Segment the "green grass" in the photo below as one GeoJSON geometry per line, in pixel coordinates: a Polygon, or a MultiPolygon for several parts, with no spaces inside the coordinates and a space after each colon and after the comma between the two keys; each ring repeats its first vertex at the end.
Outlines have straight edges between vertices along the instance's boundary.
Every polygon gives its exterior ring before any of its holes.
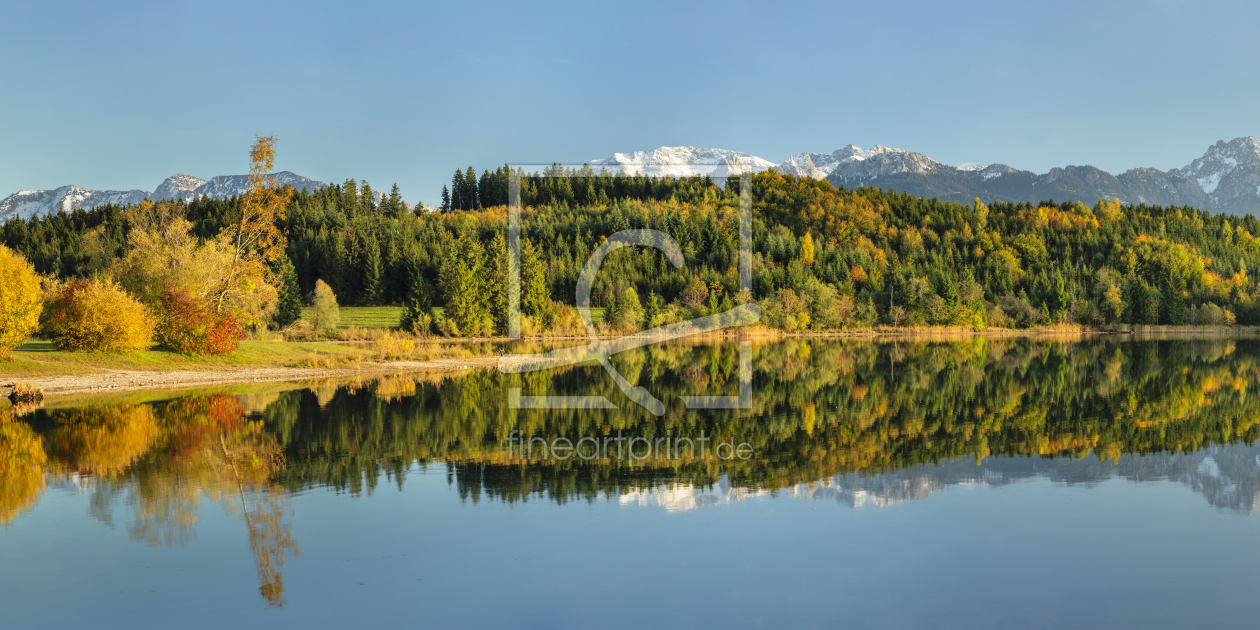
{"type": "MultiPolygon", "coordinates": [[[[403,312],[403,307],[389,306],[374,306],[372,307],[339,307],[340,316],[338,328],[347,328],[351,326],[362,328],[396,328],[403,312]]],[[[312,320],[313,309],[309,307],[303,307],[301,317],[308,321],[312,320]]]]}
{"type": "Polygon", "coordinates": [[[155,346],[148,350],[124,355],[59,351],[49,341],[30,341],[15,349],[13,361],[0,363],[0,378],[28,377],[87,374],[109,370],[147,370],[164,371],[187,370],[209,370],[242,367],[287,367],[297,365],[309,359],[313,353],[329,358],[350,359],[357,357],[375,360],[376,353],[373,349],[329,343],[288,342],[280,341],[242,341],[238,350],[222,357],[200,357],[186,356],[155,346]]]}

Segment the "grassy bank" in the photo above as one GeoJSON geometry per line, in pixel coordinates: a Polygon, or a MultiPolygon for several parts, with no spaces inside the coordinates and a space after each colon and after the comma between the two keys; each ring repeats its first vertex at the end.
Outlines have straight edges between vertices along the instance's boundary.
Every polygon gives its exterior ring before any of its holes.
{"type": "MultiPolygon", "coordinates": [[[[373,307],[343,307],[339,309],[340,316],[337,328],[345,329],[350,327],[367,328],[392,328],[397,327],[404,309],[396,306],[375,306],[373,307]]],[[[313,309],[309,307],[303,307],[301,318],[311,322],[313,318],[313,309]]]]}
{"type": "Polygon", "coordinates": [[[222,357],[201,357],[187,356],[156,346],[148,350],[129,354],[86,353],[59,351],[48,341],[30,341],[16,348],[12,362],[0,362],[0,379],[30,377],[87,374],[113,370],[136,371],[216,370],[251,367],[291,367],[310,362],[312,358],[341,363],[376,359],[376,349],[369,346],[356,346],[331,343],[264,341],[243,341],[238,350],[222,357]]]}

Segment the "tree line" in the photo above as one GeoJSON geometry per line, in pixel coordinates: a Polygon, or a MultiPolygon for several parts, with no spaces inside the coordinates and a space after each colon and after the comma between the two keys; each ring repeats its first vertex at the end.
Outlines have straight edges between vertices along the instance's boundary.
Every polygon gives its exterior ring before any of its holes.
{"type": "MultiPolygon", "coordinates": [[[[825,181],[766,172],[752,177],[753,288],[742,293],[738,280],[738,179],[719,186],[708,177],[660,178],[554,167],[530,175],[504,166],[477,176],[470,167],[453,178],[446,213],[409,209],[395,186],[389,195],[377,195],[366,182],[351,180],[316,191],[291,191],[278,227],[288,237],[275,273],[292,275],[292,285],[279,293],[309,296],[318,280],[327,282],[343,305],[401,305],[430,332],[452,334],[502,333],[504,325],[506,205],[510,178],[521,177],[523,249],[527,251],[526,313],[542,329],[571,315],[577,278],[590,253],[616,231],[648,228],[666,233],[681,246],[687,265],[676,269],[658,250],[639,248],[621,249],[606,258],[591,295],[611,328],[636,329],[721,311],[739,303],[758,302],[768,325],[787,330],[831,330],[882,325],[911,326],[1023,327],[1052,324],[1115,325],[1260,324],[1256,285],[1247,274],[1260,263],[1259,223],[1251,216],[1216,215],[1192,208],[1100,203],[952,203],[874,188],[838,188],[825,181]]],[[[66,278],[87,274],[93,266],[83,240],[90,232],[116,256],[125,256],[128,236],[123,207],[108,206],[6,222],[3,241],[42,272],[66,278]]],[[[201,199],[179,204],[198,239],[211,239],[239,221],[241,199],[201,199]]]]}

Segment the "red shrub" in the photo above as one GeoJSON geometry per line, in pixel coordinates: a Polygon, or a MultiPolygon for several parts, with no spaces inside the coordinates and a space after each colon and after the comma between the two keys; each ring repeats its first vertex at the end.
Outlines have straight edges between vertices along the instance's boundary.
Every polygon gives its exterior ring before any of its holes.
{"type": "Polygon", "coordinates": [[[175,291],[168,287],[161,297],[161,317],[156,334],[163,344],[183,354],[210,355],[223,355],[239,348],[239,341],[245,337],[241,323],[233,317],[215,311],[209,302],[190,294],[185,290],[175,291]]]}

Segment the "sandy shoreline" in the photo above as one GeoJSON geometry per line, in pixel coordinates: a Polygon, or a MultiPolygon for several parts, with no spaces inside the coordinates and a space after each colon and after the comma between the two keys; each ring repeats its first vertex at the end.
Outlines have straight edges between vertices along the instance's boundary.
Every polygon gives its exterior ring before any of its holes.
{"type": "MultiPolygon", "coordinates": [[[[381,375],[411,372],[446,371],[496,367],[499,359],[493,356],[436,359],[425,361],[404,361],[377,363],[366,363],[350,368],[307,368],[285,367],[208,370],[145,371],[109,370],[91,374],[67,375],[19,379],[42,389],[46,396],[114,392],[151,389],[155,390],[208,385],[296,381],[381,375]]],[[[0,381],[0,399],[8,396],[12,380],[0,381]]]]}

